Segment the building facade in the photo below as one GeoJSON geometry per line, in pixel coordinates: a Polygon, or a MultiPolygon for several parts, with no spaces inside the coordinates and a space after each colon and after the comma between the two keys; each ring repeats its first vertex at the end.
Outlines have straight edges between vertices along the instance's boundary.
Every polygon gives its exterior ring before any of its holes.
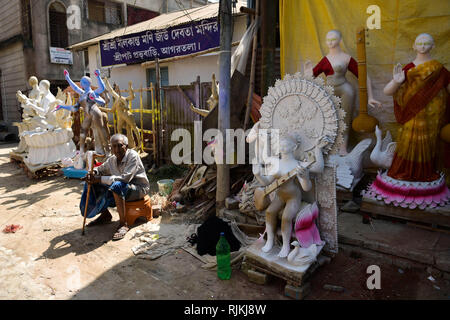
{"type": "Polygon", "coordinates": [[[50,81],[52,85],[51,92],[56,93],[58,86],[64,89],[67,85],[64,79],[63,69],[67,69],[74,80],[78,80],[84,75],[89,75],[89,56],[88,51],[71,52],[64,49],[68,46],[112,31],[130,25],[147,20],[166,12],[204,5],[208,0],[138,0],[134,1],[86,0],[0,0],[0,121],[10,126],[12,122],[21,120],[21,109],[16,97],[17,90],[27,93],[31,89],[28,84],[28,78],[32,75],[36,75],[39,80],[46,79],[50,81]]]}

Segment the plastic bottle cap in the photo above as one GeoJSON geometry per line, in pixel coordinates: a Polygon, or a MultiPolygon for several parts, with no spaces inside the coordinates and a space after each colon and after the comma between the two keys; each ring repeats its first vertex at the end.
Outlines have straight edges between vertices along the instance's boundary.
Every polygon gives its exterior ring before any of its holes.
{"type": "Polygon", "coordinates": [[[220,236],[224,236],[224,232],[222,232],[221,231],[220,236]]]}

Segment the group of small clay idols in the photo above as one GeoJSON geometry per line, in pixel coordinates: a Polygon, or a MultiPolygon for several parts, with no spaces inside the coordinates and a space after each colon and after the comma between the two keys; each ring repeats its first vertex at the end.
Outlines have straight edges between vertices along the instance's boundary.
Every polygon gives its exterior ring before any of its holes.
{"type": "MultiPolygon", "coordinates": [[[[142,147],[141,138],[133,115],[129,109],[129,104],[135,97],[131,82],[129,82],[129,97],[122,96],[118,85],[111,86],[107,78],[100,78],[100,70],[94,71],[98,82],[98,88],[94,90],[91,86],[93,81],[87,76],[82,76],[79,87],[71,78],[68,71],[64,70],[65,79],[79,97],[77,103],[73,104],[71,93],[65,94],[58,87],[58,93],[56,97],[50,92],[50,82],[46,80],[41,80],[38,86],[38,79],[34,76],[30,77],[29,82],[32,89],[27,97],[19,90],[16,96],[23,109],[22,122],[17,124],[19,128],[20,143],[15,152],[20,153],[26,153],[30,149],[24,137],[29,133],[37,131],[46,133],[51,131],[56,135],[55,129],[60,127],[71,131],[72,121],[71,112],[75,112],[82,108],[84,112],[84,119],[81,125],[79,141],[80,145],[80,154],[84,155],[86,151],[86,138],[90,129],[94,132],[95,150],[97,154],[108,156],[112,153],[109,140],[110,136],[108,125],[108,118],[105,113],[115,113],[117,117],[117,132],[121,133],[125,128],[130,148],[138,149],[142,147]],[[110,102],[105,90],[113,97],[112,108],[104,107],[110,102]]],[[[73,158],[75,150],[71,149],[59,152],[60,158],[73,158]]],[[[40,157],[33,162],[46,161],[40,157]]]]}

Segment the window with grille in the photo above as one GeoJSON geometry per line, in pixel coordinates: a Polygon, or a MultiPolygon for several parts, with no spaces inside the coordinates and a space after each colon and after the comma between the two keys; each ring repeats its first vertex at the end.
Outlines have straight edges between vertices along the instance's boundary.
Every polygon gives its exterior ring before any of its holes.
{"type": "Polygon", "coordinates": [[[105,15],[105,3],[100,1],[93,0],[89,0],[88,3],[88,12],[89,20],[100,22],[106,22],[105,15]]]}
{"type": "Polygon", "coordinates": [[[68,46],[68,32],[66,23],[67,19],[66,12],[64,6],[59,3],[55,2],[56,3],[52,3],[49,9],[49,16],[50,38],[50,46],[53,47],[64,48],[68,46]]]}
{"type": "Polygon", "coordinates": [[[122,24],[122,6],[121,4],[108,1],[88,0],[88,12],[89,20],[111,24],[118,25],[122,24]]]}
{"type": "Polygon", "coordinates": [[[121,4],[106,2],[105,7],[105,13],[106,23],[118,25],[122,24],[122,8],[121,4]]]}

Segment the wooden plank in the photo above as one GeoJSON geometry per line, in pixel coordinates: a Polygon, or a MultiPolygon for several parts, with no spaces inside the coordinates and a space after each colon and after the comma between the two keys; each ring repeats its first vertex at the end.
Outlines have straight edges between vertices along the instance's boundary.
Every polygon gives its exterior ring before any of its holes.
{"type": "Polygon", "coordinates": [[[289,264],[286,259],[279,259],[276,255],[280,248],[276,246],[268,253],[262,253],[261,251],[262,243],[256,242],[246,250],[245,255],[246,262],[260,271],[264,272],[285,280],[289,283],[291,283],[297,286],[301,286],[310,275],[316,270],[319,265],[317,261],[308,266],[294,266],[289,264]]]}
{"type": "Polygon", "coordinates": [[[398,207],[391,205],[387,205],[380,201],[375,200],[364,197],[363,198],[360,211],[362,212],[385,216],[393,217],[405,220],[438,225],[448,227],[450,227],[450,206],[431,209],[413,209],[398,207]]]}
{"type": "Polygon", "coordinates": [[[353,200],[353,193],[351,192],[350,191],[337,189],[336,191],[337,201],[339,202],[343,202],[353,200]]]}
{"type": "Polygon", "coordinates": [[[255,234],[255,235],[263,233],[265,229],[265,225],[256,225],[240,223],[237,223],[237,225],[244,233],[249,234],[255,234]]]}

